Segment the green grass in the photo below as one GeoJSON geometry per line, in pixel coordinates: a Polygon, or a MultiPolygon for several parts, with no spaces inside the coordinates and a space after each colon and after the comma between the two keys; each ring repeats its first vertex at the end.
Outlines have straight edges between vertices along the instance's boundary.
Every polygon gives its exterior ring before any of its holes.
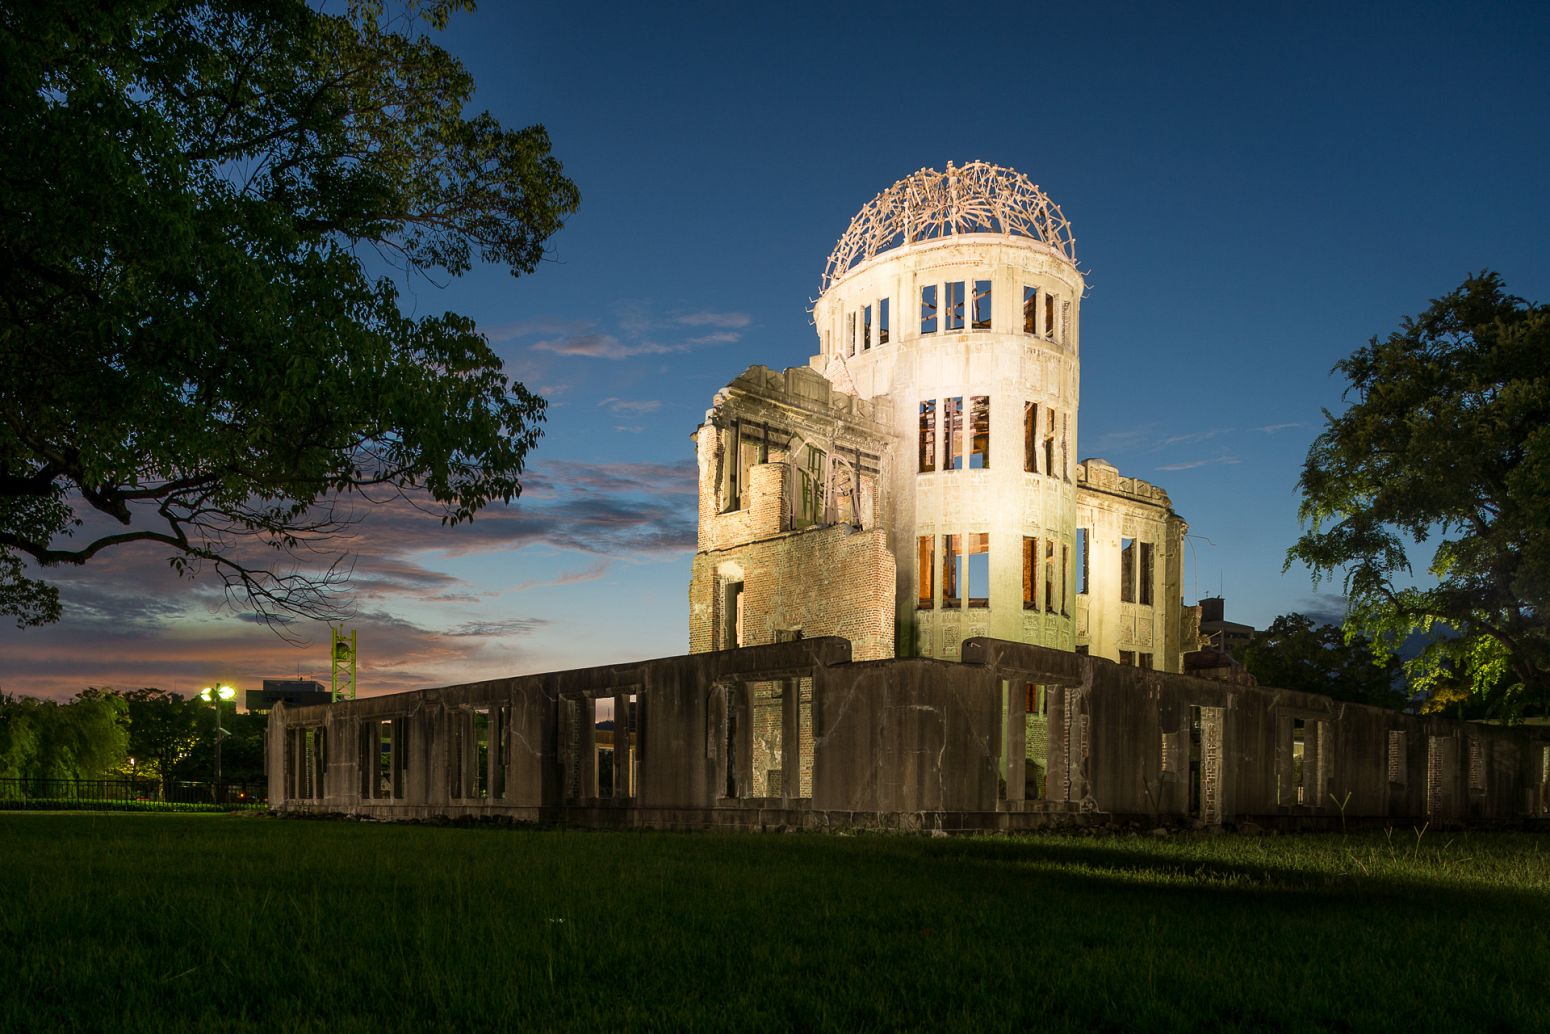
{"type": "Polygon", "coordinates": [[[1550,1025],[1550,842],[1527,834],[1422,834],[1238,838],[1230,836],[949,838],[886,836],[636,834],[398,826],[206,815],[0,814],[0,1030],[211,1029],[366,1031],[443,1029],[766,1028],[1529,1030],[1550,1025]]]}

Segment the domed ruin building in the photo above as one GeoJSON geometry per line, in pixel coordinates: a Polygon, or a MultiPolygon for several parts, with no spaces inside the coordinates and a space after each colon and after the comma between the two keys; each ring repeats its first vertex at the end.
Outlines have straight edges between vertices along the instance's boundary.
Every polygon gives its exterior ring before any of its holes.
{"type": "Polygon", "coordinates": [[[1163,490],[1095,458],[1078,462],[1081,311],[1085,287],[1069,222],[1055,203],[1025,175],[978,161],[911,174],[872,199],[857,214],[830,254],[812,315],[819,347],[808,366],[778,372],[755,365],[718,393],[696,436],[699,468],[699,540],[690,585],[692,653],[831,635],[850,639],[856,660],[919,656],[958,660],[964,639],[983,637],[1040,645],[1178,673],[1198,639],[1199,609],[1182,605],[1184,522],[1163,490]]]}

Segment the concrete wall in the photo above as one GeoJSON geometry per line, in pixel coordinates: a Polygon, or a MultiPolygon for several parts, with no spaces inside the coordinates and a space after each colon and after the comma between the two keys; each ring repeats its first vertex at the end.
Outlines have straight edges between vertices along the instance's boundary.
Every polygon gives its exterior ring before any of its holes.
{"type": "Polygon", "coordinates": [[[1410,716],[1288,691],[1227,685],[1014,642],[976,638],[964,644],[962,663],[918,658],[854,662],[845,640],[825,638],[484,682],[335,704],[276,708],[269,719],[270,800],[279,811],[341,813],[378,818],[486,817],[583,825],[676,828],[864,825],[907,828],[1028,829],[1056,823],[1108,821],[1305,824],[1540,821],[1550,810],[1550,732],[1410,716]]]}

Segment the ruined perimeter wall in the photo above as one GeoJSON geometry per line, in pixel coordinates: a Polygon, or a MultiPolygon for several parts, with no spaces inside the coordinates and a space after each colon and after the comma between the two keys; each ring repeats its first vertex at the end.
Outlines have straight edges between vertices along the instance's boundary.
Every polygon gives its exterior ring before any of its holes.
{"type": "Polygon", "coordinates": [[[481,816],[587,825],[673,828],[868,825],[887,827],[1008,830],[1112,818],[1299,825],[1542,820],[1550,811],[1550,732],[1416,717],[1289,691],[1233,686],[1022,644],[976,638],[964,644],[962,663],[919,658],[853,662],[845,640],[827,638],[470,684],[329,705],[275,708],[269,726],[270,799],[279,811],[341,813],[385,819],[481,816]]]}

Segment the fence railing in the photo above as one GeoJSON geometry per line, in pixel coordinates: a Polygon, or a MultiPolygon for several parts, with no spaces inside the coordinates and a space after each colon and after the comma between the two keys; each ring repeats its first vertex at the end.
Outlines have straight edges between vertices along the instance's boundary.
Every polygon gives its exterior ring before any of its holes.
{"type": "Polygon", "coordinates": [[[82,809],[102,807],[129,810],[197,810],[204,808],[225,810],[244,807],[262,807],[267,805],[267,785],[259,781],[224,782],[217,787],[208,782],[176,781],[165,784],[160,780],[143,778],[66,779],[58,778],[0,778],[0,809],[82,809]]]}

